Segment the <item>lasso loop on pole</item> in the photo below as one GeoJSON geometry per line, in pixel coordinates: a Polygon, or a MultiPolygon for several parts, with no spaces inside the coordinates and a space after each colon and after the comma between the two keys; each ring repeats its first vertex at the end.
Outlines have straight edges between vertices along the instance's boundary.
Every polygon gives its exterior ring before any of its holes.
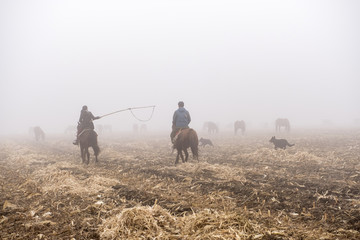
{"type": "Polygon", "coordinates": [[[154,112],[155,106],[155,105],[151,106],[137,107],[136,107],[124,109],[120,110],[110,113],[100,116],[100,118],[104,118],[103,117],[111,115],[117,113],[129,110],[133,116],[133,117],[139,121],[145,122],[151,120],[152,117],[154,112]],[[150,107],[154,108],[152,110],[151,116],[147,119],[141,119],[136,116],[135,115],[132,110],[135,109],[150,108],[150,107]]]}
{"type": "Polygon", "coordinates": [[[135,108],[129,108],[130,111],[134,118],[138,120],[139,121],[146,122],[150,120],[151,120],[152,117],[154,112],[155,106],[152,106],[152,112],[149,118],[147,119],[141,119],[136,116],[135,115],[132,110],[133,109],[135,108]]]}

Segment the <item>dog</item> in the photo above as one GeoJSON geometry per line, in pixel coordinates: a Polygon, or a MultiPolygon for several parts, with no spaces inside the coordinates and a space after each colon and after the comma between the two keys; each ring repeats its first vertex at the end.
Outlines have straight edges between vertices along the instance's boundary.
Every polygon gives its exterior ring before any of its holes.
{"type": "Polygon", "coordinates": [[[296,144],[289,144],[287,140],[285,139],[276,139],[274,135],[269,141],[270,143],[271,141],[274,145],[275,149],[279,148],[284,149],[286,149],[286,145],[287,146],[291,147],[295,145],[296,144]]]}
{"type": "Polygon", "coordinates": [[[208,145],[213,147],[214,146],[211,140],[209,139],[200,138],[199,142],[199,146],[203,146],[204,148],[207,144],[208,145]]]}

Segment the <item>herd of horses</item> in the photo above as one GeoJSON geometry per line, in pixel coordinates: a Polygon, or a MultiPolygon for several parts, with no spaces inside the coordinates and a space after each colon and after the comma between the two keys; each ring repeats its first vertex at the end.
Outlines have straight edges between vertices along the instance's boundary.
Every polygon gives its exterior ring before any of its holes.
{"type": "MultiPolygon", "coordinates": [[[[194,159],[198,160],[198,151],[199,141],[198,136],[195,130],[191,128],[187,128],[185,129],[181,129],[176,135],[176,140],[172,148],[177,150],[177,154],[175,162],[175,165],[178,164],[180,157],[183,163],[188,161],[189,154],[188,149],[190,148],[194,159]]],[[[97,139],[97,134],[94,130],[88,129],[84,129],[79,135],[79,141],[82,163],[89,164],[90,158],[90,154],[89,150],[90,146],[93,149],[95,157],[95,162],[98,162],[98,157],[100,150],[97,139]]],[[[285,131],[290,132],[290,124],[288,119],[279,118],[275,122],[275,128],[276,132],[280,132],[281,128],[285,127],[285,131]]],[[[239,129],[243,136],[246,130],[246,125],[244,120],[234,121],[234,134],[236,135],[239,129]]],[[[213,122],[205,122],[203,126],[203,130],[207,130],[209,134],[218,133],[218,126],[213,122]]],[[[44,140],[45,134],[43,130],[39,127],[34,127],[32,130],[35,136],[36,141],[44,140]]]]}
{"type": "MultiPolygon", "coordinates": [[[[275,122],[275,128],[276,132],[281,132],[281,130],[283,127],[286,132],[290,132],[290,123],[288,119],[284,118],[277,118],[275,122]]],[[[219,129],[216,123],[210,121],[203,123],[203,131],[207,131],[209,135],[210,134],[218,133],[219,131],[219,129]]],[[[241,130],[241,134],[244,135],[246,130],[246,124],[244,120],[238,120],[234,122],[234,134],[237,135],[238,131],[241,130]]]]}

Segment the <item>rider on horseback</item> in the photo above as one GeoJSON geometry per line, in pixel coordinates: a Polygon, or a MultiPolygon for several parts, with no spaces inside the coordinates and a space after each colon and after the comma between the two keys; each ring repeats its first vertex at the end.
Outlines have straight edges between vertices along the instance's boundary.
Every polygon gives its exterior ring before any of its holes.
{"type": "Polygon", "coordinates": [[[177,103],[179,108],[174,112],[172,124],[172,131],[170,135],[172,143],[174,143],[176,139],[175,138],[179,130],[186,128],[189,128],[188,124],[191,122],[191,118],[189,113],[184,107],[184,103],[185,102],[181,101],[177,103]]]}
{"type": "Polygon", "coordinates": [[[89,111],[88,110],[87,106],[83,106],[81,112],[80,117],[78,123],[77,129],[77,133],[76,140],[74,140],[73,144],[77,146],[79,142],[78,138],[80,133],[85,129],[89,129],[94,130],[94,127],[93,120],[96,120],[102,118],[98,116],[96,117],[89,111]]]}

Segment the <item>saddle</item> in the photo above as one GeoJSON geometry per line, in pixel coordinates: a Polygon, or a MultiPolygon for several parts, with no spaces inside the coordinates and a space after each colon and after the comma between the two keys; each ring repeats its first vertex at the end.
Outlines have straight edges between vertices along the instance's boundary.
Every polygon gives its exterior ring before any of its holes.
{"type": "Polygon", "coordinates": [[[179,129],[176,134],[172,140],[172,142],[175,146],[176,140],[177,140],[180,133],[181,133],[182,129],[179,129]]]}
{"type": "Polygon", "coordinates": [[[93,131],[96,135],[97,136],[99,135],[93,130],[89,128],[86,128],[82,130],[78,135],[79,138],[84,132],[89,131],[93,131]]]}

